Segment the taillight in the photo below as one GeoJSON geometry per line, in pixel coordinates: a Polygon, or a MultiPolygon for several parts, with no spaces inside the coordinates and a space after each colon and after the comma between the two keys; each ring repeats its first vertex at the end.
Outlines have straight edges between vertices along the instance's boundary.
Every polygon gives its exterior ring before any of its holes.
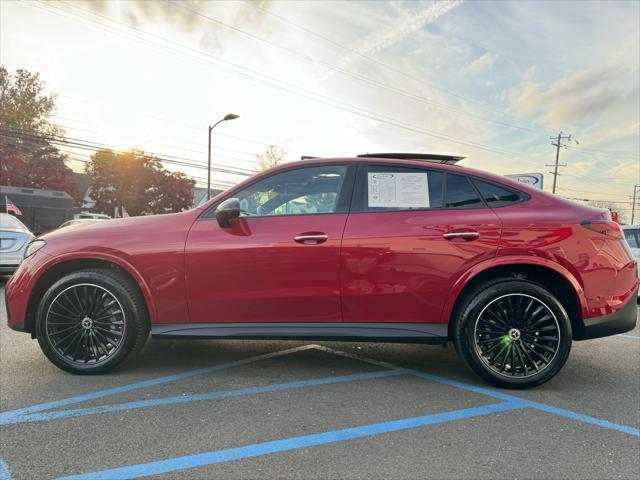
{"type": "Polygon", "coordinates": [[[606,236],[618,239],[623,239],[623,233],[618,223],[611,221],[598,220],[596,221],[585,221],[581,222],[581,226],[588,229],[606,236]]]}

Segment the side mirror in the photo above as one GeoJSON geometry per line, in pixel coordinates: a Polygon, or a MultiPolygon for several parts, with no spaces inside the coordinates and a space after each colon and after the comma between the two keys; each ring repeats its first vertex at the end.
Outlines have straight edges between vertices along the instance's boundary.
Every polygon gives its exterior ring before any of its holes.
{"type": "Polygon", "coordinates": [[[221,228],[232,228],[231,220],[240,217],[240,200],[237,198],[229,198],[223,202],[216,208],[215,212],[215,216],[221,228]]]}

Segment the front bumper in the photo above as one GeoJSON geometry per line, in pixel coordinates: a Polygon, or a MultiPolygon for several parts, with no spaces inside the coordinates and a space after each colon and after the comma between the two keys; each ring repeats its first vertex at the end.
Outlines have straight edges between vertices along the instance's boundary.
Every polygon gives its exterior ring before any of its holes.
{"type": "Polygon", "coordinates": [[[619,334],[630,331],[635,328],[638,316],[637,303],[638,289],[631,295],[630,295],[623,307],[617,311],[610,314],[584,319],[582,328],[574,337],[575,340],[585,340],[619,334]]]}

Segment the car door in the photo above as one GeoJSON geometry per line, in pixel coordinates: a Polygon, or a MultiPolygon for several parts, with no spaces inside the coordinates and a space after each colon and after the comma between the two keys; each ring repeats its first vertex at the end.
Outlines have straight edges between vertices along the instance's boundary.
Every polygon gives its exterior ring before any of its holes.
{"type": "Polygon", "coordinates": [[[343,164],[325,164],[292,168],[260,179],[231,196],[240,200],[241,217],[233,220],[230,228],[222,228],[216,220],[212,208],[196,222],[190,231],[186,245],[185,264],[191,322],[341,322],[339,263],[342,234],[346,220],[356,167],[343,164]]]}
{"type": "Polygon", "coordinates": [[[495,255],[501,231],[499,219],[491,209],[486,207],[466,175],[455,174],[436,169],[372,163],[360,165],[357,177],[352,208],[343,237],[341,285],[342,285],[343,322],[404,322],[437,323],[443,321],[440,317],[449,289],[458,277],[472,265],[495,255]]]}

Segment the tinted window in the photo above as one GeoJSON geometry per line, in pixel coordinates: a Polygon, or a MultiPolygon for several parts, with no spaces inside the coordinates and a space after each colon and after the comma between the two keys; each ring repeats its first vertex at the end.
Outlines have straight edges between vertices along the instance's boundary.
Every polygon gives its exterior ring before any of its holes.
{"type": "Polygon", "coordinates": [[[519,201],[520,197],[516,192],[503,188],[493,184],[476,179],[472,179],[473,182],[485,201],[490,206],[495,207],[507,205],[519,201]]]}
{"type": "Polygon", "coordinates": [[[334,212],[346,171],[346,166],[329,166],[298,168],[273,175],[251,185],[234,196],[240,199],[241,216],[302,215],[334,212]]]}
{"type": "Polygon", "coordinates": [[[363,180],[362,201],[364,211],[389,211],[438,208],[442,208],[443,173],[437,171],[417,168],[401,167],[386,165],[368,165],[366,175],[363,180]]]}
{"type": "Polygon", "coordinates": [[[481,207],[484,205],[466,175],[446,174],[446,201],[445,206],[448,208],[474,208],[481,207]]]}
{"type": "Polygon", "coordinates": [[[623,230],[625,238],[627,242],[631,248],[640,248],[640,230],[636,229],[626,229],[623,230]]]}

